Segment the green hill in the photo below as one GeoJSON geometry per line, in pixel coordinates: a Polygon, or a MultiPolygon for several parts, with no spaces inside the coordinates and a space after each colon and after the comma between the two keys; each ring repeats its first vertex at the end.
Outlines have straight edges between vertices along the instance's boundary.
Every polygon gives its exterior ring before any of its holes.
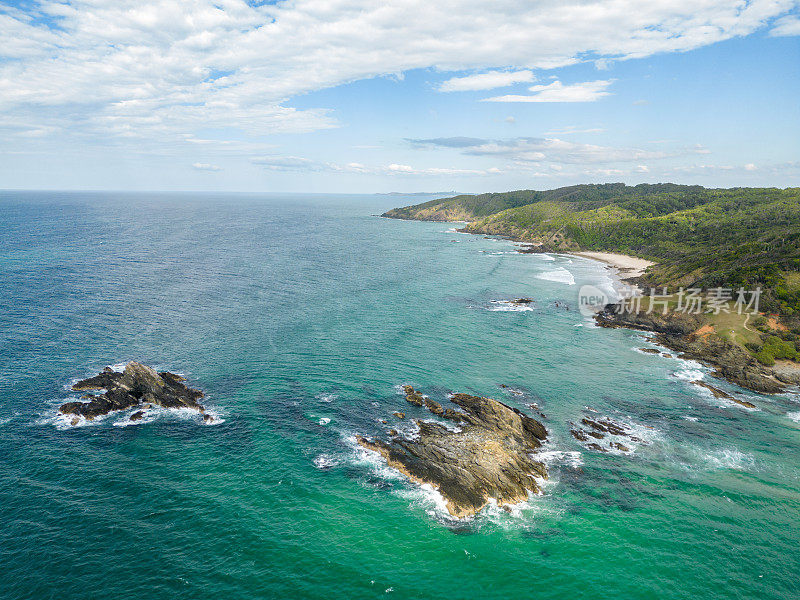
{"type": "Polygon", "coordinates": [[[573,186],[545,191],[527,190],[441,199],[389,211],[384,216],[396,218],[443,221],[461,220],[470,222],[463,231],[503,236],[539,245],[543,251],[605,250],[635,255],[658,262],[645,276],[645,284],[655,285],[717,287],[761,286],[768,290],[765,308],[779,311],[787,315],[800,314],[800,284],[796,273],[800,270],[800,189],[754,188],[711,189],[673,184],[640,185],[604,184],[573,186]]]}

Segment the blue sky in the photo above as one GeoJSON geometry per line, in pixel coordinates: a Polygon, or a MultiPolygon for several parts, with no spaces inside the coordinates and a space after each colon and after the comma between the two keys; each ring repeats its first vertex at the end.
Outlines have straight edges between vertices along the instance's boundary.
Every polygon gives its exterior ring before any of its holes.
{"type": "Polygon", "coordinates": [[[674,182],[721,186],[799,186],[800,178],[800,20],[795,0],[716,1],[557,1],[480,3],[467,0],[430,3],[402,0],[384,6],[351,0],[303,0],[262,4],[237,0],[79,1],[69,2],[0,2],[0,188],[356,192],[542,189],[583,182],[674,182]]]}

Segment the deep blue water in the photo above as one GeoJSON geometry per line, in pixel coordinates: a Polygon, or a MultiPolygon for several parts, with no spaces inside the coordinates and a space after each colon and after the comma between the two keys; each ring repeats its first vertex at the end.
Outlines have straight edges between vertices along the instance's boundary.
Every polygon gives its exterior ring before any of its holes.
{"type": "Polygon", "coordinates": [[[577,289],[584,283],[609,285],[608,271],[599,263],[571,257],[519,255],[510,242],[454,233],[450,224],[392,221],[373,215],[419,199],[387,196],[293,196],[1,192],[0,205],[0,598],[551,598],[796,598],[800,592],[800,400],[797,395],[747,396],[759,409],[752,411],[712,398],[688,380],[711,376],[699,365],[636,352],[649,343],[636,332],[598,329],[576,311],[577,289]],[[536,402],[551,436],[545,452],[552,476],[543,493],[509,514],[493,508],[467,523],[454,523],[438,508],[434,495],[408,483],[352,444],[354,433],[381,434],[395,409],[421,418],[396,390],[408,382],[441,402],[451,390],[488,395],[528,411],[536,402]],[[73,427],[55,417],[72,381],[132,359],[184,374],[205,392],[217,423],[206,427],[197,415],[162,411],[132,426],[123,413],[73,427]],[[628,456],[590,453],[569,436],[569,422],[580,420],[587,406],[628,424],[645,440],[628,456]],[[533,310],[519,311],[497,302],[520,296],[535,298],[533,310]]]}

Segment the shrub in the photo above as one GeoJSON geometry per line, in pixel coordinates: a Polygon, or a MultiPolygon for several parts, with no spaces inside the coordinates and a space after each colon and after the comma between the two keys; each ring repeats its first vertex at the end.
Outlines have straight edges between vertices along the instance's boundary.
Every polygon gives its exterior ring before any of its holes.
{"type": "Polygon", "coordinates": [[[775,360],[773,356],[764,348],[759,352],[754,357],[762,364],[766,366],[772,366],[775,364],[775,360]]]}

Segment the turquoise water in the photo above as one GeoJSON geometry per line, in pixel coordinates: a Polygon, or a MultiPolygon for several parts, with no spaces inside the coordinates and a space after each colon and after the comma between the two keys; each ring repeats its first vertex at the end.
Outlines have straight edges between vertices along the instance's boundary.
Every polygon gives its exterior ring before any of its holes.
{"type": "Polygon", "coordinates": [[[649,343],[635,332],[597,329],[576,311],[577,288],[584,283],[609,285],[608,270],[588,260],[514,254],[511,243],[454,233],[450,224],[393,221],[372,216],[388,208],[417,201],[403,197],[66,194],[5,192],[0,201],[0,598],[688,598],[796,598],[800,592],[800,397],[748,395],[755,412],[711,398],[688,381],[708,373],[698,365],[635,351],[649,343]],[[552,478],[542,494],[508,514],[495,508],[464,524],[449,520],[430,492],[409,484],[352,444],[354,433],[381,434],[395,409],[422,418],[396,391],[405,382],[444,402],[450,390],[488,395],[526,410],[530,402],[539,405],[551,437],[545,451],[552,478]],[[205,392],[218,424],[205,426],[193,415],[164,411],[135,426],[122,414],[73,428],[54,417],[71,381],[132,358],[184,374],[205,392]],[[569,436],[569,421],[579,421],[586,406],[630,425],[645,441],[630,455],[592,454],[569,436]],[[532,311],[511,311],[497,302],[523,295],[536,299],[532,311]]]}

